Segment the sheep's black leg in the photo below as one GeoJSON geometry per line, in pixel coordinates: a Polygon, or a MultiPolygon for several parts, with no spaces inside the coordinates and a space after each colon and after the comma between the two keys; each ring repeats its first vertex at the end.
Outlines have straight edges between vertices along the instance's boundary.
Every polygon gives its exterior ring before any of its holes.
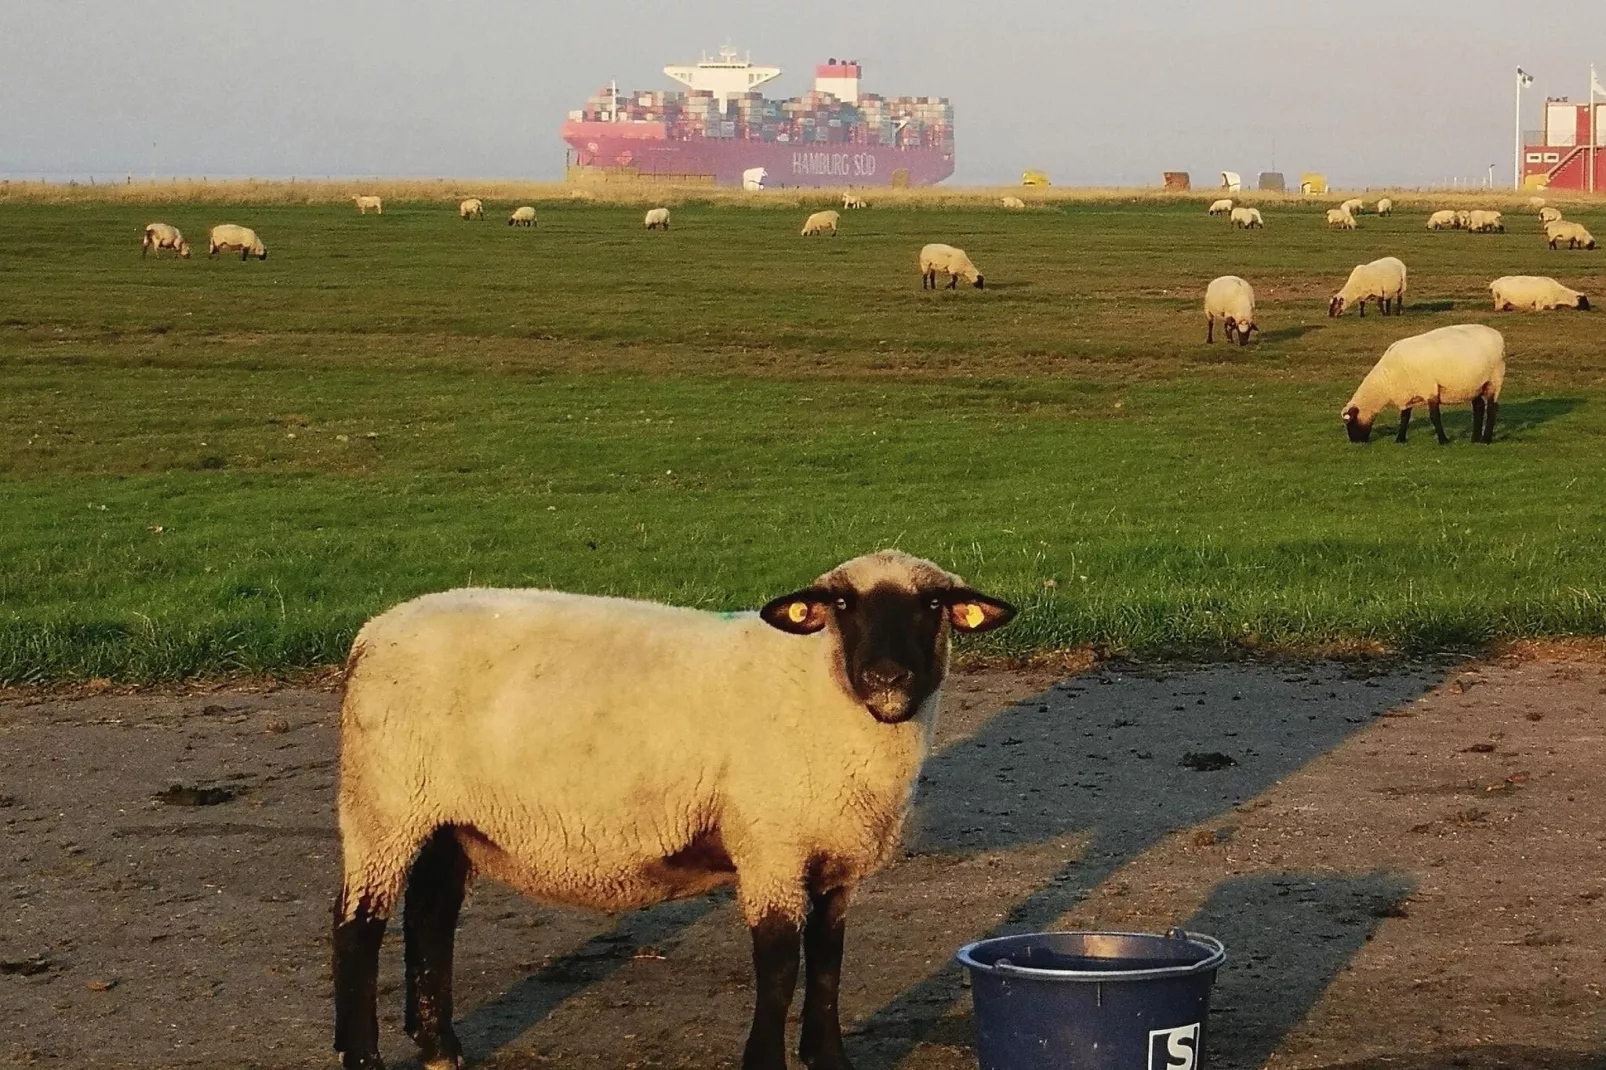
{"type": "Polygon", "coordinates": [[[1498,406],[1497,402],[1491,399],[1487,403],[1482,440],[1483,444],[1491,444],[1498,406]]]}
{"type": "Polygon", "coordinates": [[[958,276],[956,275],[950,275],[950,281],[947,288],[952,289],[956,289],[958,276]]]}
{"type": "Polygon", "coordinates": [[[408,884],[403,921],[405,946],[406,1008],[405,1029],[420,1047],[421,1061],[427,1068],[459,1066],[463,1051],[452,1026],[453,1010],[452,981],[455,928],[470,876],[470,863],[451,828],[438,829],[425,844],[413,866],[408,884]]]}
{"type": "Polygon", "coordinates": [[[1207,344],[1213,344],[1213,332],[1214,320],[1213,316],[1207,316],[1207,344]]]}
{"type": "Polygon", "coordinates": [[[811,909],[803,936],[806,966],[804,999],[798,1054],[803,1063],[812,1070],[851,1070],[843,1049],[838,1007],[838,995],[844,944],[847,895],[844,889],[833,889],[811,895],[811,909]]]}
{"type": "Polygon", "coordinates": [[[332,946],[332,972],[335,1006],[335,1050],[341,1053],[344,1070],[384,1070],[378,1049],[377,988],[380,948],[387,920],[372,913],[366,899],[360,900],[350,919],[346,919],[346,905],[342,897],[335,906],[332,946]]]}
{"type": "Polygon", "coordinates": [[[1359,303],[1359,313],[1361,318],[1364,318],[1366,314],[1365,310],[1366,308],[1366,299],[1362,299],[1359,303]]]}
{"type": "Polygon", "coordinates": [[[1435,400],[1429,402],[1430,417],[1436,432],[1437,440],[1440,445],[1448,444],[1450,440],[1444,431],[1441,418],[1440,403],[1435,400]]]}
{"type": "Polygon", "coordinates": [[[788,1011],[795,991],[800,957],[798,925],[786,918],[771,914],[766,916],[751,929],[756,993],[752,1027],[743,1053],[742,1070],[786,1070],[785,1029],[788,1011]]]}
{"type": "Polygon", "coordinates": [[[1471,402],[1473,418],[1472,441],[1476,443],[1482,442],[1482,432],[1485,415],[1485,400],[1480,396],[1475,396],[1471,402]]]}
{"type": "Polygon", "coordinates": [[[1411,417],[1411,408],[1405,408],[1400,410],[1399,426],[1395,442],[1403,444],[1407,441],[1407,432],[1411,417]]]}

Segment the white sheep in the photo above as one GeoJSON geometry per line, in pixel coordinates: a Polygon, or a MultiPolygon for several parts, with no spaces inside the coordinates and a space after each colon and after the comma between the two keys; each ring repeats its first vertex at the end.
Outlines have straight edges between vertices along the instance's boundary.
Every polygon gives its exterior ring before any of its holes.
{"type": "Polygon", "coordinates": [[[1458,224],[1456,212],[1452,210],[1440,210],[1432,213],[1427,221],[1427,229],[1437,231],[1447,229],[1458,229],[1458,224]]]}
{"type": "Polygon", "coordinates": [[[757,999],[743,1067],[785,1067],[785,1027],[803,941],[808,954],[799,1051],[807,1066],[845,1068],[836,1005],[846,912],[856,889],[894,850],[934,733],[953,633],[982,633],[1006,624],[1016,611],[929,562],[892,550],[853,559],[754,613],[721,614],[636,601],[535,590],[461,589],[414,599],[366,623],[352,644],[341,711],[338,802],[343,877],[332,926],[335,1045],[347,1067],[379,1068],[376,998],[382,932],[405,892],[406,1022],[427,1067],[458,1067],[463,1051],[452,1027],[452,946],[459,908],[473,875],[484,874],[544,902],[608,911],[639,908],[732,886],[751,935],[757,999]]]}
{"type": "Polygon", "coordinates": [[[1258,329],[1255,322],[1255,295],[1252,286],[1243,278],[1236,276],[1223,276],[1214,280],[1208,285],[1205,297],[1205,312],[1207,320],[1207,344],[1213,343],[1214,324],[1218,318],[1223,322],[1224,336],[1229,343],[1236,340],[1241,346],[1248,345],[1250,333],[1258,329]]]}
{"type": "Polygon", "coordinates": [[[1459,210],[1455,212],[1456,224],[1457,229],[1468,229],[1470,226],[1470,212],[1466,210],[1459,210]]]}
{"type": "Polygon", "coordinates": [[[1547,203],[1545,198],[1538,196],[1531,196],[1528,201],[1528,205],[1531,209],[1538,210],[1542,210],[1546,207],[1547,203]]]}
{"type": "Polygon", "coordinates": [[[1233,226],[1242,229],[1255,229],[1264,227],[1264,222],[1259,209],[1240,207],[1232,209],[1230,217],[1233,226]]]}
{"type": "Polygon", "coordinates": [[[1376,214],[1382,217],[1391,216],[1394,207],[1391,199],[1387,198],[1382,198],[1377,203],[1375,210],[1376,214]]]}
{"type": "Polygon", "coordinates": [[[222,224],[212,228],[209,237],[209,258],[214,257],[219,252],[240,251],[242,261],[254,256],[260,260],[266,261],[268,254],[266,248],[252,229],[232,224],[222,224]]]}
{"type": "Polygon", "coordinates": [[[382,215],[382,199],[378,196],[365,196],[359,195],[352,198],[360,214],[365,215],[369,209],[375,210],[376,214],[382,215]]]}
{"type": "Polygon", "coordinates": [[[837,236],[840,214],[834,210],[827,210],[814,213],[807,217],[801,232],[802,236],[811,236],[829,232],[833,236],[837,236]]]}
{"type": "Polygon", "coordinates": [[[522,206],[515,209],[511,214],[508,221],[508,226],[518,226],[532,227],[536,226],[536,216],[534,208],[530,206],[522,206]]]}
{"type": "Polygon", "coordinates": [[[963,250],[945,244],[933,243],[923,247],[919,256],[919,265],[922,276],[922,288],[937,289],[936,277],[939,273],[948,275],[950,279],[947,289],[955,289],[959,279],[963,278],[977,289],[983,289],[983,277],[963,250]]]}
{"type": "Polygon", "coordinates": [[[1016,196],[1004,196],[1001,200],[1001,206],[1006,209],[1017,210],[1026,208],[1026,204],[1022,199],[1016,196]]]}
{"type": "Polygon", "coordinates": [[[1385,257],[1354,268],[1344,286],[1330,301],[1329,317],[1340,317],[1351,304],[1357,304],[1364,319],[1367,300],[1377,299],[1385,316],[1403,313],[1407,282],[1406,264],[1394,257],[1385,257]]]}
{"type": "Polygon", "coordinates": [[[1353,216],[1342,209],[1329,209],[1326,213],[1326,220],[1328,228],[1337,227],[1342,229],[1353,230],[1358,229],[1358,224],[1353,216]]]}
{"type": "Polygon", "coordinates": [[[667,231],[670,225],[670,213],[667,207],[658,207],[648,211],[644,218],[644,225],[647,230],[659,229],[667,231]]]}
{"type": "Polygon", "coordinates": [[[1495,311],[1547,311],[1563,308],[1588,310],[1592,307],[1587,296],[1564,286],[1552,278],[1531,276],[1507,276],[1495,280],[1490,286],[1495,311]]]}
{"type": "Polygon", "coordinates": [[[1569,249],[1578,248],[1589,250],[1595,249],[1596,243],[1589,231],[1581,223],[1559,220],[1546,226],[1546,236],[1550,249],[1556,249],[1561,242],[1566,242],[1569,249]]]}
{"type": "Polygon", "coordinates": [[[1342,210],[1353,216],[1364,212],[1364,201],[1360,198],[1352,198],[1344,202],[1339,206],[1342,210]]]}
{"type": "Polygon", "coordinates": [[[1210,206],[1207,213],[1209,216],[1230,215],[1236,205],[1232,199],[1224,198],[1214,201],[1210,206]]]}
{"type": "Polygon", "coordinates": [[[168,224],[160,222],[152,222],[144,228],[141,245],[143,259],[148,252],[154,251],[158,255],[162,249],[173,249],[181,258],[190,258],[190,247],[178,229],[168,224]]]}
{"type": "Polygon", "coordinates": [[[478,198],[469,198],[462,201],[459,206],[459,217],[464,220],[475,219],[483,219],[484,209],[482,201],[478,198]]]}
{"type": "Polygon", "coordinates": [[[1551,207],[1543,207],[1539,210],[1538,217],[1542,230],[1551,223],[1562,220],[1563,216],[1562,212],[1558,209],[1551,207]]]}
{"type": "Polygon", "coordinates": [[[1502,212],[1487,210],[1475,210],[1470,212],[1466,225],[1466,229],[1474,233],[1481,233],[1504,232],[1502,212]]]}
{"type": "Polygon", "coordinates": [[[1384,408],[1394,406],[1401,410],[1396,442],[1405,442],[1412,407],[1427,402],[1440,445],[1447,443],[1440,415],[1441,404],[1471,401],[1473,413],[1473,442],[1487,444],[1491,442],[1505,370],[1505,344],[1500,332],[1483,325],[1471,324],[1445,327],[1393,343],[1369,373],[1341,412],[1350,442],[1368,442],[1375,417],[1384,408]]]}
{"type": "Polygon", "coordinates": [[[862,209],[869,206],[866,201],[852,192],[845,192],[843,198],[843,210],[862,209]]]}

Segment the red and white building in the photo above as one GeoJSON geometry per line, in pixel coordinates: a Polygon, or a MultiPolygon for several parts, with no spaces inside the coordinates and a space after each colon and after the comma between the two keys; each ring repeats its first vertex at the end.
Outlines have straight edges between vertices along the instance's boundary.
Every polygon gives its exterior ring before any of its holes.
{"type": "Polygon", "coordinates": [[[1529,188],[1546,188],[1581,192],[1591,190],[1591,179],[1595,191],[1606,191],[1606,102],[1597,102],[1595,122],[1591,124],[1589,103],[1575,103],[1563,97],[1545,100],[1542,131],[1529,132],[1524,136],[1523,165],[1524,187],[1529,188]],[[1592,152],[1590,145],[1592,137],[1595,144],[1592,152]],[[1594,156],[1592,173],[1590,157],[1594,156]]]}

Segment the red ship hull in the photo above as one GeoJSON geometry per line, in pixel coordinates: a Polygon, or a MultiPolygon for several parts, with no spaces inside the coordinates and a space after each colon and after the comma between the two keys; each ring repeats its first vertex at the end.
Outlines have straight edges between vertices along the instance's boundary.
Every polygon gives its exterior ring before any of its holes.
{"type": "Polygon", "coordinates": [[[955,158],[950,148],[908,148],[852,143],[784,143],[741,138],[669,137],[665,124],[656,122],[619,123],[571,121],[564,123],[560,134],[570,147],[577,167],[649,176],[710,178],[718,185],[741,186],[744,171],[761,167],[767,171],[765,187],[928,186],[952,176],[955,158]]]}

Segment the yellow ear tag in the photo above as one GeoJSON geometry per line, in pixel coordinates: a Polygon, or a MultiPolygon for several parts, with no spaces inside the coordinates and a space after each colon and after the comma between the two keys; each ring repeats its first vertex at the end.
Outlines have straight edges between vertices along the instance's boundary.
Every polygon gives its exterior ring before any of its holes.
{"type": "Polygon", "coordinates": [[[809,615],[810,610],[808,604],[800,601],[792,603],[788,608],[787,614],[790,620],[794,623],[802,623],[809,615]]]}
{"type": "Polygon", "coordinates": [[[985,621],[986,616],[982,608],[976,604],[966,604],[964,608],[964,622],[966,626],[973,629],[980,626],[985,621]]]}

